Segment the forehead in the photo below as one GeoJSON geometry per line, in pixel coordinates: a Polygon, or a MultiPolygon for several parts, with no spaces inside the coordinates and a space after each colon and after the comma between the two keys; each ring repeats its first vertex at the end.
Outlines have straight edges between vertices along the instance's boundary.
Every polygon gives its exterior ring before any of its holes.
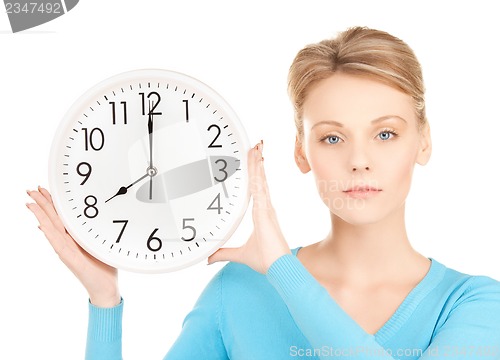
{"type": "Polygon", "coordinates": [[[305,101],[303,110],[304,122],[309,128],[318,122],[327,120],[340,122],[348,126],[358,126],[370,123],[372,120],[389,115],[401,116],[409,123],[416,123],[416,118],[412,100],[410,96],[390,86],[366,77],[356,76],[340,73],[336,73],[330,77],[320,81],[310,89],[305,101]]]}

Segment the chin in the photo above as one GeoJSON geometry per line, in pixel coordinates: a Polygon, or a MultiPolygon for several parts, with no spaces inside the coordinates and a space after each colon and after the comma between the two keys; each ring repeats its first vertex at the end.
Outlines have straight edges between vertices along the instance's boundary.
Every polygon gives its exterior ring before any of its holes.
{"type": "Polygon", "coordinates": [[[405,198],[403,196],[399,197],[398,194],[391,194],[383,192],[379,194],[374,198],[362,199],[364,198],[354,198],[342,196],[321,197],[324,203],[330,211],[332,219],[341,221],[354,226],[360,226],[371,225],[387,221],[391,217],[395,222],[400,220],[402,215],[404,219],[405,198]]]}
{"type": "Polygon", "coordinates": [[[388,209],[381,208],[380,206],[369,206],[365,203],[361,201],[352,201],[344,204],[342,207],[336,206],[327,206],[329,209],[332,217],[343,222],[356,226],[361,226],[375,224],[382,221],[387,217],[388,213],[386,213],[388,209]]]}
{"type": "Polygon", "coordinates": [[[404,201],[401,205],[393,204],[395,207],[387,206],[366,206],[362,208],[345,208],[341,209],[335,208],[330,208],[330,212],[333,220],[342,222],[354,226],[366,226],[389,221],[390,222],[397,222],[404,218],[404,201]]]}
{"type": "Polygon", "coordinates": [[[350,213],[348,214],[344,214],[332,213],[332,216],[342,221],[343,222],[353,226],[363,226],[372,225],[378,223],[382,220],[380,214],[364,214],[358,213],[354,214],[350,213]]]}

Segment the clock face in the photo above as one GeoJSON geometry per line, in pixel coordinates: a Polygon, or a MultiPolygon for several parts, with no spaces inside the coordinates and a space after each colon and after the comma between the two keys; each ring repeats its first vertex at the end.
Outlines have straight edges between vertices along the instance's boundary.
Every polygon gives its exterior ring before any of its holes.
{"type": "Polygon", "coordinates": [[[70,109],[62,121],[53,141],[49,166],[49,182],[55,206],[68,231],[83,248],[98,259],[114,267],[138,272],[163,272],[177,270],[203,260],[225,243],[241,221],[249,202],[247,159],[249,144],[245,131],[234,112],[221,96],[200,81],[186,75],[165,70],[136,70],[112,77],[95,86],[83,95],[70,109]]]}

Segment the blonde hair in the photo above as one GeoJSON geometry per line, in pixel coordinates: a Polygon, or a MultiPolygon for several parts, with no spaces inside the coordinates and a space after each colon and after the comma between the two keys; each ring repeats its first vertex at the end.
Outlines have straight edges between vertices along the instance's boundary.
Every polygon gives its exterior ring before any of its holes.
{"type": "Polygon", "coordinates": [[[295,119],[299,140],[303,139],[303,106],[311,86],[321,80],[329,77],[336,72],[368,77],[381,82],[397,89],[410,96],[413,100],[420,130],[427,122],[425,113],[424,88],[421,66],[413,51],[405,42],[385,32],[364,27],[354,27],[340,33],[337,37],[309,45],[298,52],[290,68],[288,78],[288,90],[290,98],[294,107],[295,119]]]}

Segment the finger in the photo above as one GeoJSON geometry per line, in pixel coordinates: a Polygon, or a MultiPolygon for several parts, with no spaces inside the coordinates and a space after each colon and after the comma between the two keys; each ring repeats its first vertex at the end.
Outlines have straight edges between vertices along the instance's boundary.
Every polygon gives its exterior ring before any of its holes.
{"type": "Polygon", "coordinates": [[[45,197],[50,204],[53,211],[54,212],[49,214],[52,214],[51,219],[56,227],[59,231],[66,231],[65,227],[61,219],[58,215],[57,211],[55,208],[52,197],[48,190],[39,186],[38,185],[38,189],[41,194],[45,197]]]}
{"type": "Polygon", "coordinates": [[[39,228],[44,234],[58,255],[65,246],[66,239],[62,235],[56,228],[46,213],[37,203],[26,204],[26,205],[30,211],[34,214],[37,219],[39,223],[39,228]]]}
{"type": "Polygon", "coordinates": [[[265,209],[269,209],[271,206],[268,183],[265,174],[262,153],[263,147],[263,143],[261,140],[251,151],[249,155],[249,159],[250,167],[249,165],[250,189],[253,199],[253,206],[254,210],[265,209]]]}
{"type": "Polygon", "coordinates": [[[33,199],[44,212],[55,228],[59,231],[63,233],[65,232],[65,228],[54,207],[51,196],[47,190],[40,188],[38,188],[42,191],[27,191],[28,195],[33,199]]]}
{"type": "Polygon", "coordinates": [[[27,203],[26,205],[29,210],[34,214],[39,223],[39,227],[53,227],[53,224],[49,217],[44,210],[40,205],[38,202],[39,201],[39,196],[33,193],[35,192],[32,191],[27,191],[30,196],[35,202],[36,203],[27,203]]]}
{"type": "Polygon", "coordinates": [[[208,258],[208,265],[221,261],[230,261],[239,262],[240,256],[240,248],[221,248],[218,250],[210,256],[208,258]]]}
{"type": "Polygon", "coordinates": [[[253,147],[250,151],[248,155],[249,170],[250,190],[252,195],[258,195],[261,189],[262,177],[263,174],[261,170],[263,158],[262,155],[262,140],[253,147]]]}
{"type": "Polygon", "coordinates": [[[38,191],[46,198],[49,203],[53,205],[53,200],[51,195],[48,191],[47,189],[43,188],[40,186],[38,186],[38,191]]]}

